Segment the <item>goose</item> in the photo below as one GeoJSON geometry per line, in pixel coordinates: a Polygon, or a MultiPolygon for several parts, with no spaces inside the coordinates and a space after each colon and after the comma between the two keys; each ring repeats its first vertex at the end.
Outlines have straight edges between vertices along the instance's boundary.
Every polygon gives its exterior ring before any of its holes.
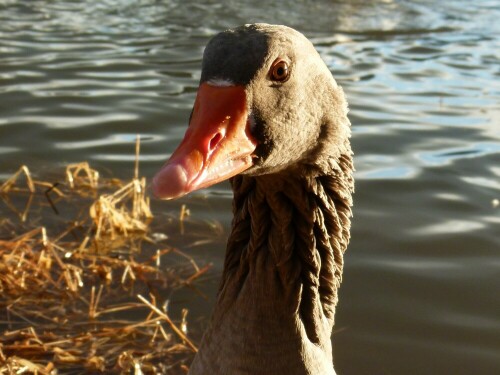
{"type": "Polygon", "coordinates": [[[282,25],[249,24],[219,33],[209,41],[203,54],[201,79],[185,136],[169,159],[153,178],[152,193],[162,199],[172,199],[228,179],[233,189],[233,221],[227,244],[223,273],[214,310],[190,369],[189,375],[334,375],[331,338],[343,267],[343,255],[350,238],[352,195],[354,190],[353,167],[347,104],[343,91],[309,40],[296,30],[282,25]]]}

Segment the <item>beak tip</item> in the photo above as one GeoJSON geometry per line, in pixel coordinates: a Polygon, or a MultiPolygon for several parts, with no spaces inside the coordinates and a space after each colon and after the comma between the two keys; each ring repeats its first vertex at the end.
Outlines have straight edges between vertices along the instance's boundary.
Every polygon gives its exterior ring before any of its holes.
{"type": "Polygon", "coordinates": [[[186,170],[179,164],[176,163],[172,164],[170,163],[166,165],[157,173],[153,179],[151,188],[155,197],[167,200],[177,198],[184,195],[188,192],[187,186],[188,182],[186,170]]]}

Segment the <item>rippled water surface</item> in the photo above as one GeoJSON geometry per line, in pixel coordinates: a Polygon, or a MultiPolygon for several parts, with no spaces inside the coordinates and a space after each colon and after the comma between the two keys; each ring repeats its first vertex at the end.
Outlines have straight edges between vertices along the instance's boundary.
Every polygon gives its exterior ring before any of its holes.
{"type": "MultiPolygon", "coordinates": [[[[287,24],[305,33],[314,43],[348,96],[350,104],[357,179],[352,241],[348,250],[334,337],[334,358],[339,374],[500,374],[500,209],[493,204],[500,196],[500,7],[497,1],[283,1],[273,5],[263,1],[248,2],[104,0],[100,1],[0,1],[0,178],[6,177],[24,163],[40,173],[66,163],[85,160],[120,177],[131,176],[135,134],[142,134],[141,173],[151,177],[182,137],[196,92],[203,47],[211,36],[225,28],[256,21],[287,24]]],[[[162,207],[175,213],[183,202],[191,208],[193,216],[219,221],[228,232],[231,196],[226,183],[162,207]]],[[[200,262],[213,262],[213,280],[221,273],[225,236],[214,244],[192,250],[200,262]]],[[[208,288],[209,300],[191,296],[183,300],[198,318],[209,315],[217,284],[213,281],[208,288]]]]}

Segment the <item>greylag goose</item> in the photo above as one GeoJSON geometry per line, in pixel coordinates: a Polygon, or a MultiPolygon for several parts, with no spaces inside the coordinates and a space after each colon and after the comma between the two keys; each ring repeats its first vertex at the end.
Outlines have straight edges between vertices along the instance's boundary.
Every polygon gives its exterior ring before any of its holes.
{"type": "Polygon", "coordinates": [[[223,275],[212,317],[190,369],[190,375],[333,375],[331,336],[343,267],[343,254],[349,241],[353,183],[353,167],[347,104],[343,92],[311,43],[300,33],[288,27],[263,24],[251,24],[222,32],[211,39],[204,52],[200,85],[184,139],[153,179],[152,190],[161,199],[171,199],[230,178],[234,195],[232,227],[227,245],[223,275]]]}

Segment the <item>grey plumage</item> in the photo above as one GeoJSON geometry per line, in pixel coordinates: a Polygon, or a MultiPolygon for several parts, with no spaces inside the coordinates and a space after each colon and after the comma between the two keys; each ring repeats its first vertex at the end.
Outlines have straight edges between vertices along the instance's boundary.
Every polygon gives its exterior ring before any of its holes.
{"type": "Polygon", "coordinates": [[[350,125],[347,115],[347,104],[343,92],[312,45],[303,35],[288,27],[263,24],[248,25],[221,33],[212,39],[205,50],[200,84],[220,79],[244,87],[249,116],[250,131],[257,141],[252,166],[230,180],[234,193],[232,230],[228,241],[223,275],[217,300],[211,320],[190,370],[190,375],[307,375],[333,375],[331,336],[343,267],[343,255],[349,241],[352,194],[354,189],[352,155],[349,141],[350,125]],[[269,68],[277,58],[289,64],[290,75],[286,82],[278,82],[269,78],[269,68]]]}
{"type": "Polygon", "coordinates": [[[217,78],[229,79],[246,85],[252,114],[258,114],[260,140],[266,149],[263,156],[249,171],[232,179],[234,195],[233,212],[233,227],[228,243],[223,277],[213,317],[190,374],[274,374],[332,374],[333,370],[330,340],[343,266],[343,254],[349,241],[351,194],[353,190],[352,165],[346,104],[343,93],[308,40],[294,30],[282,26],[250,25],[217,35],[208,45],[204,55],[202,81],[217,78]],[[281,87],[273,87],[266,78],[268,67],[276,57],[286,58],[290,63],[293,76],[281,87]]]}

